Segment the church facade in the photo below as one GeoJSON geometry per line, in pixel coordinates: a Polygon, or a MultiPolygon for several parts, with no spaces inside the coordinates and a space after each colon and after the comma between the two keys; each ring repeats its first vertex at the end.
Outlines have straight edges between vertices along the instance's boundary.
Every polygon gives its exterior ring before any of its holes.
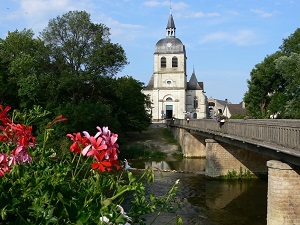
{"type": "Polygon", "coordinates": [[[171,12],[170,14],[166,30],[166,37],[160,40],[156,43],[154,55],[154,72],[147,86],[143,89],[143,93],[148,96],[152,104],[150,111],[153,122],[159,122],[165,119],[177,118],[182,119],[186,118],[197,119],[202,119],[207,117],[206,109],[207,107],[207,99],[204,92],[203,82],[198,82],[194,70],[188,82],[187,83],[186,62],[187,58],[184,44],[175,35],[176,28],[172,14],[171,12]]]}

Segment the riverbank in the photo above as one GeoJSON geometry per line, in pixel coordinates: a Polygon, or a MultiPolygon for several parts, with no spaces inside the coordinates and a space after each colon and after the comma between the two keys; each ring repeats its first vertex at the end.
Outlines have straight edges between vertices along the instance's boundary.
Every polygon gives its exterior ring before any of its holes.
{"type": "Polygon", "coordinates": [[[164,153],[167,158],[174,157],[175,154],[175,156],[182,155],[181,149],[179,144],[174,138],[171,132],[166,126],[167,125],[160,123],[156,123],[158,124],[151,124],[147,130],[142,132],[143,133],[135,132],[130,132],[126,134],[127,143],[124,146],[125,148],[129,146],[144,146],[150,151],[158,151],[164,153]]]}

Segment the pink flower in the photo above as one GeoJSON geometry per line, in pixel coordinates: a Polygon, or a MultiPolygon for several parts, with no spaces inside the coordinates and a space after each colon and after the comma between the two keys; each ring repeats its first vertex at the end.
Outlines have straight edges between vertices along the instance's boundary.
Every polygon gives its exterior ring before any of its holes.
{"type": "Polygon", "coordinates": [[[5,173],[9,171],[10,169],[8,165],[7,156],[7,154],[4,154],[0,153],[0,177],[3,177],[5,173]]]}
{"type": "Polygon", "coordinates": [[[116,142],[118,138],[118,135],[113,133],[106,127],[100,128],[98,125],[96,128],[98,131],[95,136],[91,136],[87,131],[83,131],[84,136],[83,138],[79,132],[75,135],[68,134],[67,136],[70,137],[73,142],[70,148],[72,152],[81,152],[85,156],[93,156],[96,161],[92,165],[92,169],[97,170],[101,172],[107,171],[111,171],[113,166],[117,169],[121,169],[120,168],[118,160],[119,146],[116,142]],[[83,139],[85,140],[83,145],[83,139]]]}
{"type": "Polygon", "coordinates": [[[28,163],[32,162],[32,159],[26,147],[22,146],[17,146],[12,152],[10,156],[10,159],[8,164],[9,166],[17,164],[21,165],[20,164],[28,162],[28,163]]]}

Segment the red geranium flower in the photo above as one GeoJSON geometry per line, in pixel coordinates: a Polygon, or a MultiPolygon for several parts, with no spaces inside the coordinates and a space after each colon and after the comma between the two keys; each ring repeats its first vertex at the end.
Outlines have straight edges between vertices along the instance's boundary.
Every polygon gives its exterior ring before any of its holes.
{"type": "Polygon", "coordinates": [[[112,167],[112,162],[108,161],[104,161],[105,151],[101,151],[100,154],[98,152],[94,152],[94,156],[97,161],[92,164],[92,169],[95,170],[99,170],[101,172],[107,171],[110,172],[112,170],[111,165],[112,167]]]}
{"type": "Polygon", "coordinates": [[[8,106],[7,106],[4,108],[0,103],[0,121],[2,121],[3,125],[7,125],[5,124],[10,123],[12,122],[7,116],[7,112],[12,108],[8,106]]]}
{"type": "Polygon", "coordinates": [[[70,151],[76,153],[81,153],[83,148],[85,148],[88,144],[89,146],[90,142],[88,138],[84,137],[82,137],[80,132],[78,132],[73,134],[67,134],[66,136],[70,137],[73,142],[71,146],[70,147],[70,151]]]}

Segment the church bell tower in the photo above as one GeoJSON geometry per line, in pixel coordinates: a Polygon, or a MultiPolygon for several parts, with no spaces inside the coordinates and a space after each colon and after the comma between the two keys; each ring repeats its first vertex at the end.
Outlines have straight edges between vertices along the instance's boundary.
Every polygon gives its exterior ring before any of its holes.
{"type": "Polygon", "coordinates": [[[186,107],[186,87],[187,83],[186,78],[186,56],[185,47],[181,41],[181,40],[176,37],[176,28],[171,10],[170,13],[166,29],[166,37],[160,40],[156,43],[154,55],[154,71],[150,81],[146,88],[144,89],[144,93],[149,95],[152,102],[152,110],[151,110],[153,122],[158,122],[164,119],[170,119],[174,117],[182,119],[185,115],[186,107]]]}

